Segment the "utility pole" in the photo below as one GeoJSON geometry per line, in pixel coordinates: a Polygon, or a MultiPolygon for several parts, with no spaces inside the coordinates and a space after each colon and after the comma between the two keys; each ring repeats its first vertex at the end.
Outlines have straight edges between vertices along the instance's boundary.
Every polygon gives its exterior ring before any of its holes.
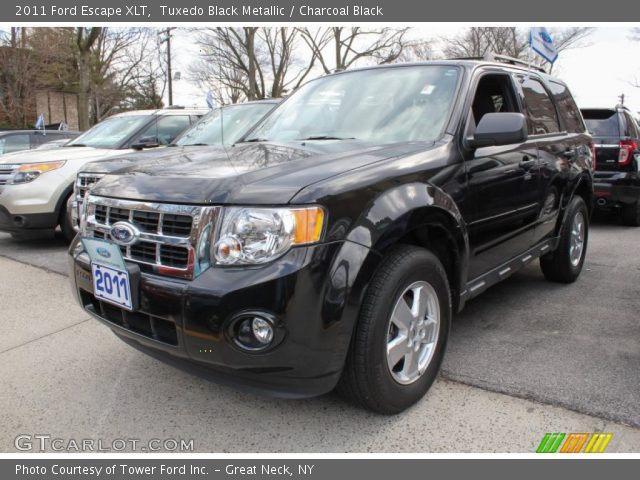
{"type": "Polygon", "coordinates": [[[167,42],[167,47],[166,51],[167,55],[167,70],[168,92],[168,106],[173,106],[172,74],[171,57],[171,32],[177,27],[169,27],[158,32],[167,36],[161,39],[160,44],[167,42]]]}
{"type": "Polygon", "coordinates": [[[620,104],[620,105],[624,106],[625,94],[623,93],[617,98],[619,98],[620,104]]]}

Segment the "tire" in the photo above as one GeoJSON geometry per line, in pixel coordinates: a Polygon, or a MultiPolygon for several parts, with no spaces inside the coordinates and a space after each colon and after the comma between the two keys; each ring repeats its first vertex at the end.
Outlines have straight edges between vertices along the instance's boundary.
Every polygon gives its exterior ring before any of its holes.
{"type": "Polygon", "coordinates": [[[71,216],[70,207],[71,201],[73,194],[71,194],[63,203],[59,219],[59,224],[64,237],[70,243],[75,237],[76,233],[73,227],[71,216]]]}
{"type": "Polygon", "coordinates": [[[635,203],[628,205],[623,206],[622,211],[622,223],[627,226],[631,226],[636,227],[640,226],[640,202],[635,202],[635,203]]]}
{"type": "Polygon", "coordinates": [[[562,227],[561,235],[557,249],[541,257],[540,264],[544,277],[549,281],[564,283],[572,283],[578,278],[583,267],[587,249],[589,228],[589,218],[587,206],[581,196],[575,196],[568,205],[565,223],[562,227]],[[575,242],[579,240],[579,234],[573,232],[580,230],[579,223],[582,223],[582,241],[579,253],[575,250],[577,246],[575,242]]]}
{"type": "Polygon", "coordinates": [[[426,249],[410,246],[401,246],[395,248],[386,258],[373,277],[364,300],[345,365],[338,387],[338,392],[361,407],[383,414],[396,414],[406,409],[421,399],[427,392],[439,372],[449,334],[451,319],[451,301],[446,272],[437,257],[426,249]],[[410,316],[413,327],[400,330],[391,318],[393,312],[398,308],[396,318],[400,318],[400,312],[412,313],[407,309],[419,295],[422,301],[428,298],[428,309],[417,310],[425,313],[410,316]],[[418,356],[408,353],[390,368],[391,356],[386,352],[392,344],[403,349],[395,352],[418,348],[418,356]],[[418,368],[415,379],[408,375],[414,362],[418,368]],[[408,358],[422,359],[422,364],[417,361],[404,365],[408,358]],[[415,341],[410,345],[409,340],[412,336],[415,341]],[[423,321],[422,327],[418,322],[421,317],[423,321]]]}

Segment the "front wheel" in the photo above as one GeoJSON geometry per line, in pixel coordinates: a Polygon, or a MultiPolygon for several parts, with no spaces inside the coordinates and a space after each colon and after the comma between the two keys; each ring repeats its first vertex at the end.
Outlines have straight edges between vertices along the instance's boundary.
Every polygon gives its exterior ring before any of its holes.
{"type": "Polygon", "coordinates": [[[576,196],[570,202],[557,249],[541,257],[540,264],[543,274],[547,280],[562,283],[572,283],[577,279],[581,272],[586,254],[588,237],[589,223],[588,209],[582,197],[576,196]]]}
{"type": "Polygon", "coordinates": [[[73,224],[71,213],[72,206],[73,194],[71,194],[65,201],[62,207],[59,219],[59,224],[64,237],[69,243],[73,240],[76,234],[73,224]]]}
{"type": "Polygon", "coordinates": [[[390,253],[373,277],[365,298],[343,374],[338,387],[339,391],[359,405],[370,410],[385,414],[399,413],[415,403],[424,396],[434,381],[439,371],[448,337],[451,318],[450,292],[446,272],[437,257],[427,250],[411,246],[401,246],[390,253]]]}

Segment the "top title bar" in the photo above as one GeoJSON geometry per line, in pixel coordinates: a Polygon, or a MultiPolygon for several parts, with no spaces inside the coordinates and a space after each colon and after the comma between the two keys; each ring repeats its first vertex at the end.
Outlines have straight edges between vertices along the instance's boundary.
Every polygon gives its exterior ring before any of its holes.
{"type": "Polygon", "coordinates": [[[606,8],[596,8],[593,0],[578,3],[568,0],[538,0],[534,2],[507,0],[458,1],[410,0],[230,0],[208,1],[198,0],[114,1],[94,0],[22,0],[0,3],[0,21],[12,23],[51,23],[74,22],[90,24],[112,22],[157,22],[170,23],[187,22],[250,23],[326,22],[335,23],[358,22],[441,22],[445,21],[470,22],[628,22],[630,18],[639,18],[640,4],[621,0],[609,0],[606,8]]]}

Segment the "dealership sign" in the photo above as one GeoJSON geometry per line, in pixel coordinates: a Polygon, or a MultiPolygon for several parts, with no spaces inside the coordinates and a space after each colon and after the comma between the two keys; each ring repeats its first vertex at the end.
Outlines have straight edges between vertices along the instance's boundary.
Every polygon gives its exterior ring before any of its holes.
{"type": "Polygon", "coordinates": [[[558,56],[558,52],[553,43],[553,39],[544,27],[535,27],[530,29],[529,43],[532,50],[543,58],[548,62],[553,64],[558,56]]]}

